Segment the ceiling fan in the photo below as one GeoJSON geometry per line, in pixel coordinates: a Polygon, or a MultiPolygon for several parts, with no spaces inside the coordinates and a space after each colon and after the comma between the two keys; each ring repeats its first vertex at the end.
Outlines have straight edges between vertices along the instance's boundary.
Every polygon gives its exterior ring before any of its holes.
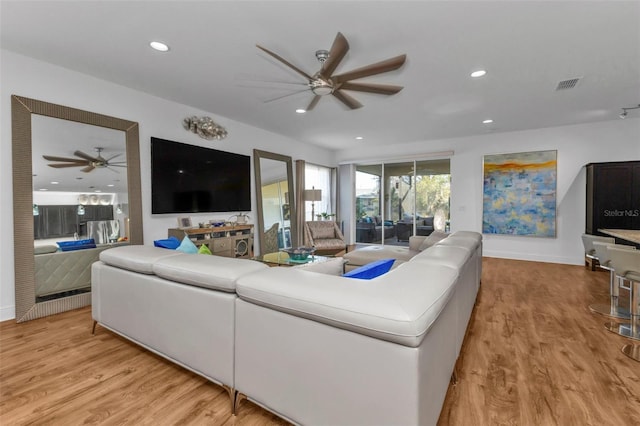
{"type": "Polygon", "coordinates": [[[387,95],[392,95],[402,90],[403,86],[380,84],[351,82],[354,80],[395,70],[401,67],[406,62],[406,54],[401,55],[337,75],[332,75],[341,61],[349,50],[349,45],[342,33],[338,32],[330,51],[320,50],[316,51],[316,57],[322,65],[321,69],[312,76],[292,64],[277,54],[259,45],[257,47],[293,70],[307,79],[308,88],[302,91],[310,90],[315,95],[305,111],[311,111],[323,96],[330,94],[351,109],[356,109],[362,107],[361,103],[344,91],[356,91],[387,95]]]}
{"type": "Polygon", "coordinates": [[[101,152],[105,149],[100,147],[96,147],[97,156],[93,157],[81,151],[77,150],[73,153],[78,158],[58,157],[56,156],[42,155],[45,160],[58,162],[52,164],[48,164],[49,167],[58,168],[81,167],[85,167],[80,171],[88,173],[95,169],[106,168],[118,173],[116,170],[112,169],[112,167],[126,167],[126,161],[116,162],[111,161],[122,154],[117,154],[107,159],[101,156],[101,152]]]}

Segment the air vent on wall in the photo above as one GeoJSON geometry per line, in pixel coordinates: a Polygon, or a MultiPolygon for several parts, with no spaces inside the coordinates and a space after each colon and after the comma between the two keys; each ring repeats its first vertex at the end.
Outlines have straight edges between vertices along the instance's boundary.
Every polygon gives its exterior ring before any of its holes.
{"type": "Polygon", "coordinates": [[[578,83],[580,79],[581,78],[575,78],[571,79],[565,80],[559,82],[555,90],[557,91],[560,90],[570,89],[575,88],[575,87],[578,83]]]}

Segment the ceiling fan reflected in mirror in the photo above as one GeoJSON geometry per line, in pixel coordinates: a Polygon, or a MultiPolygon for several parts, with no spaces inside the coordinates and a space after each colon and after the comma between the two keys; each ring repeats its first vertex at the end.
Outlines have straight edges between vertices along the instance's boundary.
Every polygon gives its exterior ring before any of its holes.
{"type": "Polygon", "coordinates": [[[96,169],[106,168],[114,172],[120,173],[112,167],[122,167],[126,168],[126,161],[113,162],[112,160],[123,154],[116,154],[108,158],[104,158],[101,154],[104,148],[96,147],[97,156],[93,157],[81,151],[77,150],[73,153],[77,158],[62,157],[43,155],[43,158],[48,161],[52,161],[57,163],[48,164],[49,167],[56,168],[83,167],[80,171],[88,173],[96,169]]]}
{"type": "Polygon", "coordinates": [[[303,92],[309,90],[315,95],[305,111],[311,111],[323,96],[332,95],[350,109],[357,109],[364,105],[344,91],[355,91],[372,93],[384,95],[393,95],[402,90],[403,86],[380,84],[351,82],[358,79],[388,72],[399,68],[406,62],[406,54],[404,54],[350,71],[335,75],[333,73],[349,50],[349,45],[342,33],[338,32],[330,50],[320,50],[316,51],[316,57],[321,64],[321,69],[312,76],[289,62],[277,54],[259,45],[257,47],[305,78],[308,88],[283,97],[303,92]]]}

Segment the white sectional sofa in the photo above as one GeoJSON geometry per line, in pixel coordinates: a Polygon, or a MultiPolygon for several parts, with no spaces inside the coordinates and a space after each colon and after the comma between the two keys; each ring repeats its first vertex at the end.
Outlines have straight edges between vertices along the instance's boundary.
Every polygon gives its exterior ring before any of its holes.
{"type": "Polygon", "coordinates": [[[100,261],[93,265],[93,319],[103,326],[225,387],[230,393],[232,406],[244,397],[296,424],[403,425],[429,425],[436,424],[461,347],[480,283],[482,247],[480,234],[459,232],[422,251],[389,272],[372,280],[357,280],[314,271],[312,265],[305,268],[268,267],[255,261],[198,255],[188,255],[148,246],[121,247],[103,252],[100,261]]]}

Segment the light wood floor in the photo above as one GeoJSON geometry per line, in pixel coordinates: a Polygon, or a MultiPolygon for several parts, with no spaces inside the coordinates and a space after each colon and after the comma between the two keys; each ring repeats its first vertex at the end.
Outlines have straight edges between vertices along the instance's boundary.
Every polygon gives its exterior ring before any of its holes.
{"type": "MultiPolygon", "coordinates": [[[[439,425],[640,425],[640,364],[624,356],[619,350],[628,340],[608,332],[601,326],[607,319],[589,312],[589,303],[608,301],[608,273],[592,272],[582,267],[485,258],[482,287],[460,360],[458,385],[450,386],[440,419],[439,425]]],[[[94,337],[90,334],[92,321],[89,307],[21,324],[10,321],[0,323],[0,425],[42,424],[57,425],[96,424],[269,425],[286,423],[246,400],[242,403],[237,418],[230,415],[228,396],[223,389],[99,327],[94,337]]]]}

